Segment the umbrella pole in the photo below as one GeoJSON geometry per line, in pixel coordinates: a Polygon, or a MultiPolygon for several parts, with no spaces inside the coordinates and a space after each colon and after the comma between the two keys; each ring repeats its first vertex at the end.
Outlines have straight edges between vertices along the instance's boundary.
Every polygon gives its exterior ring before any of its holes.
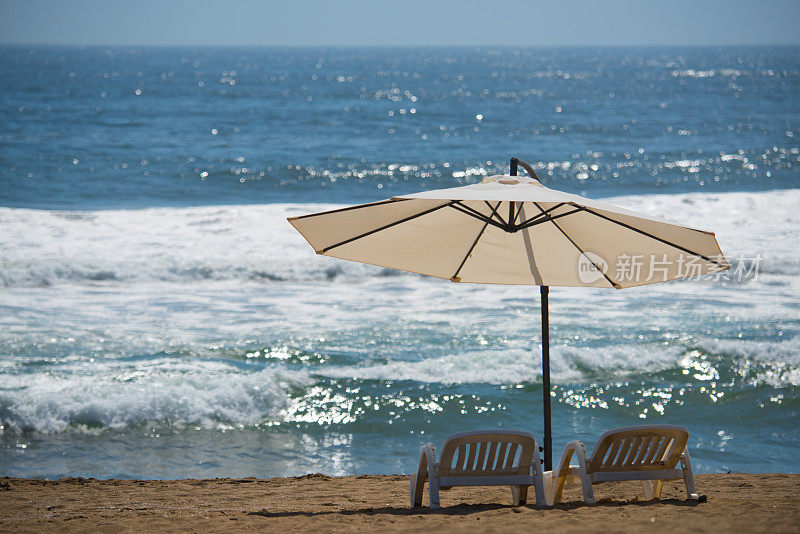
{"type": "Polygon", "coordinates": [[[540,286],[541,296],[542,339],[542,369],[543,391],[544,429],[544,464],[546,472],[552,470],[552,440],[551,436],[550,377],[549,344],[549,301],[548,303],[549,290],[549,286],[540,286]]]}
{"type": "MultiPolygon", "coordinates": [[[[552,449],[551,426],[550,391],[549,337],[549,311],[548,306],[549,286],[541,286],[542,346],[542,365],[544,424],[544,463],[546,471],[552,470],[552,449]]],[[[520,160],[513,156],[510,160],[510,176],[517,176],[520,160]]],[[[538,178],[528,164],[521,162],[532,177],[538,178]]]]}

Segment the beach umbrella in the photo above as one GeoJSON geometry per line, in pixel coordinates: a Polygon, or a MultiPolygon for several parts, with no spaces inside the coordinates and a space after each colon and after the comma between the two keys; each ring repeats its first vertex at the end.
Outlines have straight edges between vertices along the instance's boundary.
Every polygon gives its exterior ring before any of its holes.
{"type": "Polygon", "coordinates": [[[541,285],[542,363],[545,467],[552,470],[552,445],[550,421],[549,324],[548,298],[550,286],[575,286],[619,289],[721,271],[729,268],[713,233],[668,222],[610,204],[544,187],[529,164],[512,157],[510,175],[489,176],[477,184],[397,196],[386,200],[290,218],[289,222],[301,233],[318,254],[437,277],[463,283],[541,285]],[[518,164],[526,169],[530,177],[517,176],[518,164]]]}

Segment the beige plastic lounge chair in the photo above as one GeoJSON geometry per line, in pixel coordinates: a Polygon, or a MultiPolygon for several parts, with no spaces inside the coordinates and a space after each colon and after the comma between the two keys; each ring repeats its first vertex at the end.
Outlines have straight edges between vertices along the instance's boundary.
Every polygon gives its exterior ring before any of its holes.
{"type": "Polygon", "coordinates": [[[558,469],[545,475],[552,474],[554,486],[553,504],[561,502],[563,488],[568,479],[579,478],[582,485],[584,499],[587,504],[595,504],[592,485],[604,482],[615,481],[641,480],[646,499],[660,499],[664,480],[684,479],[688,497],[695,500],[706,500],[697,495],[687,446],[688,430],[682,426],[664,425],[644,425],[619,428],[604,433],[597,442],[591,456],[587,458],[583,443],[579,441],[573,441],[567,444],[561,458],[558,469]],[[569,465],[573,454],[577,457],[578,465],[569,465]]]}
{"type": "Polygon", "coordinates": [[[445,440],[442,450],[441,459],[437,464],[433,444],[424,445],[421,450],[418,472],[411,475],[411,507],[421,506],[425,481],[429,482],[430,505],[432,509],[439,508],[439,490],[446,490],[456,486],[476,486],[507,485],[511,486],[514,507],[526,503],[528,487],[534,485],[537,506],[542,506],[546,504],[541,465],[534,436],[528,432],[494,430],[466,432],[452,435],[445,440]]]}

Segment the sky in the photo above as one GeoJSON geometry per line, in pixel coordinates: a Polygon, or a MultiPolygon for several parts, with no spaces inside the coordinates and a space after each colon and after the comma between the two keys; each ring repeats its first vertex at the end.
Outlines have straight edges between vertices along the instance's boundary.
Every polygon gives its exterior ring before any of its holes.
{"type": "Polygon", "coordinates": [[[625,46],[660,45],[673,46],[787,44],[800,44],[800,0],[552,0],[547,2],[500,0],[415,0],[391,1],[333,0],[329,1],[299,0],[263,1],[253,0],[69,0],[0,0],[0,44],[236,46],[496,46],[625,46]]]}

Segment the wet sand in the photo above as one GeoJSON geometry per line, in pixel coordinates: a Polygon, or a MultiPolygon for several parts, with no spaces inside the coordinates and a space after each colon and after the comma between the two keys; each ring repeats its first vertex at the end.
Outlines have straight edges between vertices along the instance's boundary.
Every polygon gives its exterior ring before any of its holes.
{"type": "Polygon", "coordinates": [[[565,490],[564,503],[551,508],[538,509],[532,504],[513,508],[509,488],[457,488],[441,493],[442,509],[433,511],[426,507],[410,510],[408,476],[331,477],[319,474],[293,478],[188,480],[166,481],[67,479],[52,481],[0,477],[0,531],[94,531],[115,532],[147,529],[153,531],[208,531],[239,530],[346,532],[397,531],[514,531],[520,529],[541,529],[545,532],[650,532],[656,531],[727,532],[800,532],[800,475],[774,474],[717,474],[696,476],[698,491],[709,498],[704,504],[686,501],[683,486],[677,482],[666,483],[662,501],[644,501],[639,483],[617,483],[596,486],[597,506],[585,506],[577,486],[565,490]]]}

